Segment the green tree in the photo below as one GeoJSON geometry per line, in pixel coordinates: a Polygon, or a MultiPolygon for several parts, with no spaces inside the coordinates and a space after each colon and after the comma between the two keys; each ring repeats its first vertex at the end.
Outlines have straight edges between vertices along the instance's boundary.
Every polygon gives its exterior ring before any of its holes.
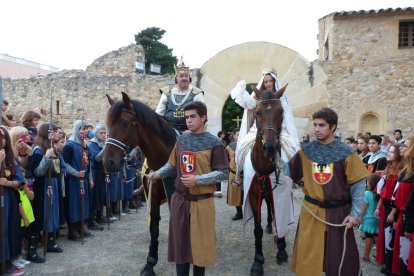
{"type": "Polygon", "coordinates": [[[173,49],[167,48],[169,47],[164,44],[158,41],[162,39],[162,38],[166,31],[156,27],[149,27],[136,34],[135,37],[136,44],[142,45],[144,49],[145,53],[145,64],[146,72],[150,72],[149,69],[151,63],[161,65],[161,74],[175,74],[174,66],[177,62],[177,58],[171,54],[173,49]]]}

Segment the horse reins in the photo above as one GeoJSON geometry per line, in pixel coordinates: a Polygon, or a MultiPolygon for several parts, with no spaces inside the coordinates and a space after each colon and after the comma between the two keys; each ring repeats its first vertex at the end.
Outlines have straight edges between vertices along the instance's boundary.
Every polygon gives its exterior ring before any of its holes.
{"type": "MultiPolygon", "coordinates": [[[[133,148],[128,145],[125,144],[118,140],[117,139],[108,137],[105,142],[105,145],[108,144],[112,145],[122,150],[123,152],[124,158],[127,158],[129,154],[133,149],[133,148]]],[[[135,119],[136,114],[131,104],[130,109],[124,108],[122,108],[121,112],[126,112],[134,116],[135,119]]],[[[136,126],[137,126],[137,122],[132,120],[130,121],[128,121],[128,130],[131,125],[136,126]]]]}

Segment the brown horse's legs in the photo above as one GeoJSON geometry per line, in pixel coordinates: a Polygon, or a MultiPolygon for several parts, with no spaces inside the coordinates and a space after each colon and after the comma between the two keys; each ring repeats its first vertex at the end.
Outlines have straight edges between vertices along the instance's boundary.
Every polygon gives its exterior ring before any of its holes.
{"type": "Polygon", "coordinates": [[[251,268],[251,275],[263,275],[263,268],[264,260],[262,246],[263,229],[259,221],[259,213],[261,210],[261,205],[262,201],[259,194],[258,189],[258,184],[257,180],[254,180],[249,191],[249,199],[254,219],[254,225],[255,247],[255,255],[253,264],[251,268]]]}
{"type": "Polygon", "coordinates": [[[266,233],[271,234],[272,234],[273,230],[272,231],[273,214],[272,202],[270,197],[266,195],[265,200],[267,207],[267,218],[266,233]]]}

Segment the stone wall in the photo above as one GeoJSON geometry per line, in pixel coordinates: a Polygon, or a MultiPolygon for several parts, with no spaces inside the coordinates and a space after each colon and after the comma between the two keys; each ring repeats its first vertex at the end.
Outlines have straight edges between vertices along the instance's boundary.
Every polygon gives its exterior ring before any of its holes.
{"type": "Polygon", "coordinates": [[[320,59],[316,63],[320,65],[328,77],[325,84],[330,96],[328,105],[336,110],[339,115],[339,121],[338,130],[342,132],[342,138],[351,135],[355,135],[368,127],[364,123],[364,117],[372,115],[378,119],[380,125],[372,125],[372,129],[378,129],[379,134],[389,133],[396,128],[401,128],[406,135],[414,132],[414,111],[412,107],[414,100],[414,49],[398,49],[398,41],[399,21],[409,19],[414,20],[414,11],[409,12],[393,12],[389,13],[361,14],[342,16],[329,15],[319,21],[320,31],[319,35],[320,59]],[[328,49],[329,53],[323,52],[328,49]]]}
{"type": "MultiPolygon", "coordinates": [[[[86,120],[94,125],[104,122],[106,113],[109,106],[105,94],[109,94],[111,97],[120,99],[122,90],[127,92],[131,98],[140,100],[151,107],[155,108],[160,97],[159,88],[168,85],[173,85],[172,76],[151,76],[134,73],[134,63],[138,55],[143,55],[142,46],[131,45],[109,53],[95,60],[86,70],[66,70],[37,78],[21,79],[3,79],[3,88],[4,98],[11,103],[11,114],[18,118],[26,111],[40,106],[49,113],[50,97],[51,92],[53,96],[53,121],[61,126],[67,131],[71,130],[73,122],[83,116],[86,120]]],[[[45,115],[42,121],[48,121],[49,117],[45,115]]]]}

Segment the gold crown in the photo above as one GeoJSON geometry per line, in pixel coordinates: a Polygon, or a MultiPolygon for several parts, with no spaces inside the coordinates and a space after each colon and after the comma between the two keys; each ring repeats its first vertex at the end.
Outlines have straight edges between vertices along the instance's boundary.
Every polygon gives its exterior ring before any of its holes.
{"type": "Polygon", "coordinates": [[[190,71],[189,66],[185,65],[184,60],[183,62],[183,57],[182,55],[176,66],[174,66],[176,75],[181,74],[190,74],[190,71]]]}
{"type": "Polygon", "coordinates": [[[263,75],[267,74],[272,73],[276,76],[277,76],[277,72],[275,68],[273,67],[274,68],[269,68],[267,67],[263,69],[262,74],[263,75]]]}

